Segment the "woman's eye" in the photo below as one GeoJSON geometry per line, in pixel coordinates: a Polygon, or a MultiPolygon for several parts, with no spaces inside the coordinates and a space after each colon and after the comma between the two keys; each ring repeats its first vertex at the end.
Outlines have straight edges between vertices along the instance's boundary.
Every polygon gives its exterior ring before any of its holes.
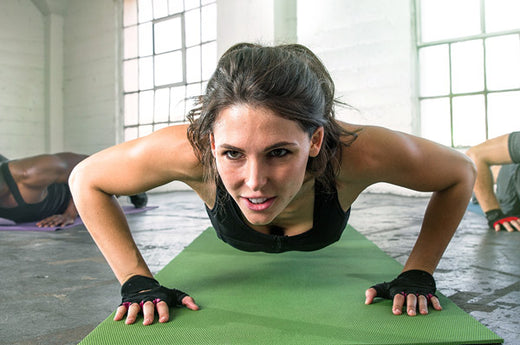
{"type": "Polygon", "coordinates": [[[235,160],[240,158],[241,157],[241,153],[237,151],[226,151],[224,154],[228,159],[235,160]]]}
{"type": "Polygon", "coordinates": [[[271,151],[270,154],[273,157],[282,157],[286,156],[289,152],[288,150],[281,148],[280,149],[276,149],[271,151]]]}

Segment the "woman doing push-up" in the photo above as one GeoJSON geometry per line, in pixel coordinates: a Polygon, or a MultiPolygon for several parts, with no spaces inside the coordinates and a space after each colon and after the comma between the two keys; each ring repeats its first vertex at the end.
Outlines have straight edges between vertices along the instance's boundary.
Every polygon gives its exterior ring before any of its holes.
{"type": "Polygon", "coordinates": [[[113,196],[137,194],[172,181],[182,181],[192,188],[205,203],[209,217],[220,239],[241,250],[277,253],[291,250],[312,251],[331,245],[339,239],[348,221],[351,206],[361,192],[374,183],[385,182],[419,191],[432,192],[419,235],[401,274],[391,282],[378,284],[365,290],[365,304],[371,304],[376,296],[393,299],[392,313],[401,314],[404,306],[407,315],[426,314],[430,305],[437,310],[441,309],[432,275],[463,215],[471,195],[475,177],[475,169],[470,159],[456,151],[417,137],[379,127],[350,124],[335,120],[335,95],[333,81],[320,60],[308,49],[301,45],[264,46],[243,43],[234,46],[224,53],[197,106],[187,115],[191,123],[168,127],[141,138],[106,149],[84,160],[74,169],[70,181],[71,189],[81,217],[121,284],[122,300],[114,319],[134,323],[139,312],[144,314],[144,324],[152,324],[156,311],[161,323],[169,320],[169,306],[184,306],[195,311],[199,308],[192,297],[178,290],[161,286],[152,276],[133,239],[125,218],[113,196]]]}

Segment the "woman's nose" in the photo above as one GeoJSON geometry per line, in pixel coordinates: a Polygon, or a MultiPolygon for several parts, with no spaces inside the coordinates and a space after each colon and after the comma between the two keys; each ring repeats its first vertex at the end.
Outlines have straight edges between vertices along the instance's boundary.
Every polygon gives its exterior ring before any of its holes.
{"type": "Polygon", "coordinates": [[[245,184],[253,191],[257,191],[261,189],[265,185],[267,181],[267,177],[265,173],[265,167],[257,160],[248,160],[246,171],[246,177],[245,184]]]}

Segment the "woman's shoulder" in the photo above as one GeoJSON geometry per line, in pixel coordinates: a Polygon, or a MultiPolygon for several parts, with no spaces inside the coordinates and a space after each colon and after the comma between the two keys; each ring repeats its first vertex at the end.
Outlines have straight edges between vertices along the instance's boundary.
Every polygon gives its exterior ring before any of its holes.
{"type": "Polygon", "coordinates": [[[360,180],[377,178],[386,165],[391,163],[394,156],[399,155],[399,150],[404,150],[405,141],[402,133],[394,131],[384,127],[363,125],[357,125],[340,122],[340,125],[347,131],[356,134],[356,138],[347,146],[342,148],[341,164],[339,178],[345,180],[360,180]]]}
{"type": "Polygon", "coordinates": [[[155,144],[159,150],[165,150],[162,154],[164,158],[163,165],[175,175],[177,180],[185,183],[197,193],[205,203],[211,206],[215,198],[215,185],[204,177],[204,168],[200,160],[188,138],[188,131],[189,123],[170,126],[153,133],[152,136],[156,137],[151,139],[158,142],[155,144]]]}
{"type": "Polygon", "coordinates": [[[176,179],[186,182],[189,180],[202,180],[202,166],[198,157],[188,139],[187,132],[188,124],[179,124],[170,126],[156,131],[149,135],[139,139],[134,147],[134,149],[140,157],[153,161],[156,167],[161,167],[175,175],[176,179]]]}
{"type": "Polygon", "coordinates": [[[350,136],[343,136],[341,141],[346,145],[346,149],[342,150],[343,155],[347,155],[350,159],[358,159],[365,160],[378,152],[385,140],[386,140],[392,135],[391,131],[385,128],[376,126],[351,124],[343,122],[339,122],[340,126],[348,133],[353,134],[350,136]]]}
{"type": "Polygon", "coordinates": [[[158,130],[142,139],[149,141],[149,145],[158,146],[154,149],[163,151],[163,150],[178,154],[185,154],[184,158],[188,158],[191,156],[195,159],[196,157],[189,141],[187,132],[188,130],[188,124],[178,124],[176,125],[172,125],[158,130]],[[185,149],[190,148],[190,151],[185,149]]]}

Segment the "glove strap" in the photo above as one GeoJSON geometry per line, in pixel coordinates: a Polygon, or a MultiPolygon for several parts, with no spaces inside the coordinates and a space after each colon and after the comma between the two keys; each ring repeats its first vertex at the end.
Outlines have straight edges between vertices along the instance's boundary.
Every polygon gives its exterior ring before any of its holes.
{"type": "Polygon", "coordinates": [[[494,224],[501,219],[505,218],[506,217],[504,213],[500,210],[502,209],[495,209],[485,212],[486,217],[488,221],[488,225],[491,227],[494,227],[494,224]]]}
{"type": "Polygon", "coordinates": [[[415,269],[403,272],[398,276],[396,280],[408,280],[408,279],[413,282],[416,281],[421,282],[421,283],[429,286],[435,290],[436,290],[436,284],[434,279],[432,275],[428,272],[421,270],[420,270],[415,269]]]}
{"type": "Polygon", "coordinates": [[[159,282],[153,278],[148,277],[139,275],[135,275],[130,278],[122,285],[121,290],[121,294],[122,296],[135,293],[138,293],[144,290],[150,290],[154,288],[160,287],[159,282]]]}

